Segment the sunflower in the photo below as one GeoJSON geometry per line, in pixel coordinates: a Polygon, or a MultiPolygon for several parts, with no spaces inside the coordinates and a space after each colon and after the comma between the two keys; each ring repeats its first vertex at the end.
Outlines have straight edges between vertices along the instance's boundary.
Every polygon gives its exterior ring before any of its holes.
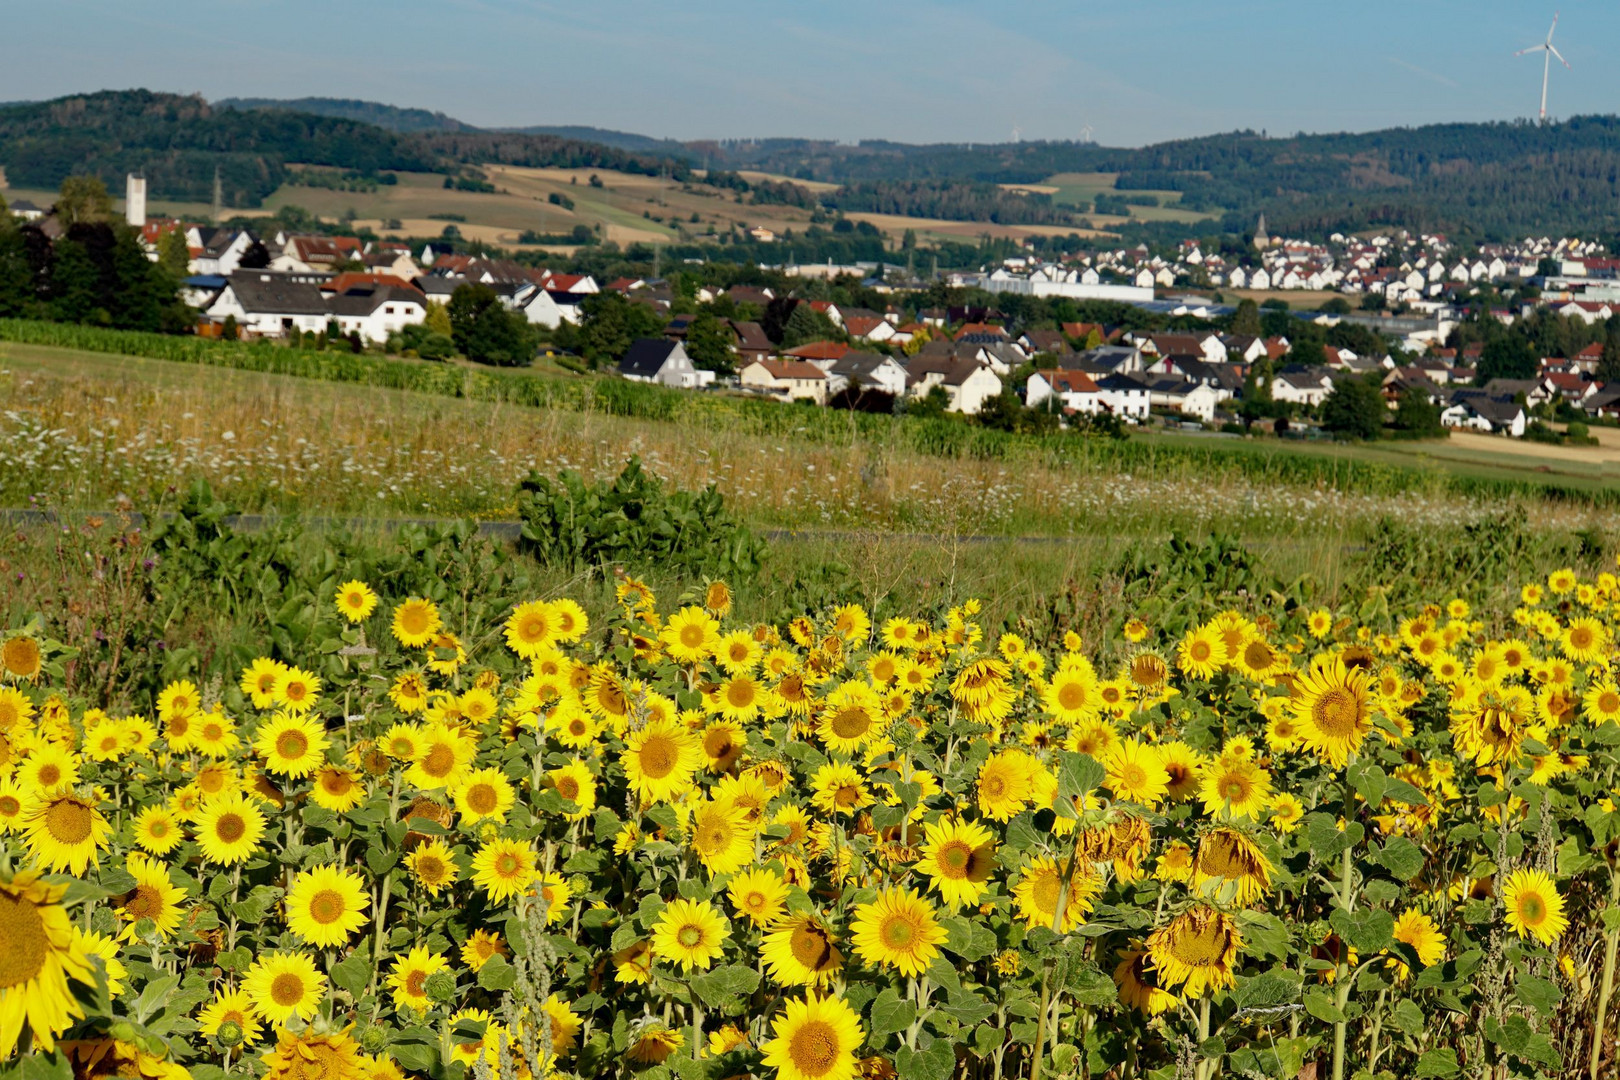
{"type": "Polygon", "coordinates": [[[266,771],[280,776],[302,778],[309,776],[322,764],[328,744],[323,727],[318,721],[302,715],[278,712],[258,729],[253,742],[253,749],[263,761],[266,771]]]}
{"type": "Polygon", "coordinates": [[[454,883],[459,874],[459,868],[449,847],[441,839],[433,838],[420,843],[403,858],[414,880],[424,887],[430,895],[436,896],[440,890],[454,883]]]}
{"type": "Polygon", "coordinates": [[[853,1080],[857,1073],[855,1051],[863,1042],[863,1029],[857,1014],[842,997],[820,997],[812,993],[802,1000],[789,1000],[772,1024],[775,1037],[762,1045],[764,1066],[776,1069],[778,1080],[853,1080]]]}
{"type": "Polygon", "coordinates": [[[169,807],[154,804],[142,808],[136,815],[131,824],[131,835],[134,843],[151,854],[160,855],[168,854],[183,841],[184,837],[179,817],[169,807]]]}
{"type": "Polygon", "coordinates": [[[1028,804],[1034,795],[1034,772],[1042,767],[1021,750],[1002,750],[987,759],[979,769],[976,782],[977,804],[981,813],[993,820],[1000,822],[1008,821],[1028,804]]]}
{"type": "Polygon", "coordinates": [[[317,947],[341,947],[352,934],[369,921],[367,913],[369,901],[364,882],[358,874],[328,866],[319,866],[294,878],[286,894],[284,902],[288,927],[301,939],[317,947]]]}
{"type": "Polygon", "coordinates": [[[422,1012],[428,1011],[434,1006],[425,989],[428,979],[435,973],[448,967],[448,960],[440,953],[431,952],[424,946],[417,946],[396,959],[386,984],[392,991],[396,1009],[412,1009],[422,1012]]]}
{"type": "Polygon", "coordinates": [[[736,675],[753,671],[759,661],[763,651],[748,630],[736,630],[721,636],[713,651],[715,662],[729,674],[736,675]]]}
{"type": "Polygon", "coordinates": [[[235,724],[217,709],[192,719],[192,742],[196,749],[205,756],[216,760],[230,757],[241,744],[235,724]]]}
{"type": "Polygon", "coordinates": [[[690,824],[690,845],[711,876],[735,872],[752,861],[754,829],[750,825],[746,811],[728,802],[700,800],[692,805],[690,824]]]}
{"type": "Polygon", "coordinates": [[[729,923],[708,900],[677,899],[667,903],[653,927],[651,942],[654,955],[679,967],[688,974],[694,966],[706,970],[722,953],[724,944],[729,937],[729,923]]]}
{"type": "Polygon", "coordinates": [[[596,807],[597,791],[596,778],[581,760],[575,759],[546,773],[546,784],[557,792],[562,798],[575,804],[576,810],[564,814],[565,820],[579,821],[589,817],[596,807]]]}
{"type": "Polygon", "coordinates": [[[856,954],[869,964],[896,968],[902,975],[913,976],[923,973],[939,953],[938,946],[946,940],[946,931],[939,925],[933,907],[912,889],[894,887],[881,891],[875,901],[857,906],[851,922],[851,939],[856,954]]]}
{"type": "Polygon", "coordinates": [[[1203,763],[1202,755],[1184,742],[1174,741],[1157,744],[1154,748],[1157,752],[1160,764],[1167,776],[1166,797],[1177,802],[1184,801],[1196,795],[1200,786],[1200,773],[1203,763]]]}
{"type": "Polygon", "coordinates": [[[1158,858],[1154,874],[1155,878],[1162,881],[1188,882],[1191,878],[1193,865],[1193,851],[1182,841],[1175,841],[1168,845],[1158,858]]]}
{"type": "Polygon", "coordinates": [[[1589,616],[1571,618],[1561,637],[1560,646],[1566,657],[1577,663],[1586,664],[1595,663],[1604,657],[1609,648],[1608,633],[1601,622],[1589,616]]]}
{"type": "Polygon", "coordinates": [[[1145,1016],[1152,1017],[1169,1010],[1180,1003],[1177,997],[1159,986],[1157,973],[1151,964],[1149,953],[1143,949],[1132,949],[1119,952],[1120,959],[1113,976],[1117,986],[1119,999],[1122,1004],[1135,1008],[1145,1016]]]}
{"type": "Polygon", "coordinates": [[[67,872],[81,877],[96,858],[96,851],[107,848],[111,827],[100,812],[94,799],[79,796],[70,788],[61,788],[55,793],[35,792],[30,795],[22,812],[21,825],[29,850],[39,864],[47,869],[67,872]]]}
{"type": "Polygon", "coordinates": [[[278,661],[269,658],[261,657],[254,660],[243,672],[239,682],[240,689],[244,695],[248,696],[254,708],[262,710],[272,708],[275,703],[275,685],[284,666],[278,661]]]}
{"type": "Polygon", "coordinates": [[[1206,883],[1214,882],[1218,885],[1229,882],[1236,886],[1232,902],[1245,906],[1255,901],[1268,890],[1273,867],[1263,852],[1247,835],[1234,829],[1222,827],[1210,831],[1201,838],[1193,867],[1195,888],[1202,889],[1206,883]]]}
{"type": "Polygon", "coordinates": [[[394,724],[381,738],[379,745],[386,755],[396,761],[405,762],[414,761],[422,744],[422,730],[412,724],[394,724]]]}
{"type": "Polygon", "coordinates": [[[868,685],[851,681],[840,685],[826,696],[817,731],[824,744],[833,751],[844,754],[857,754],[878,735],[882,708],[878,694],[868,685]]]}
{"type": "Polygon", "coordinates": [[[1611,680],[1593,681],[1582,698],[1582,715],[1595,726],[1607,723],[1620,723],[1620,690],[1611,680]]]}
{"type": "Polygon", "coordinates": [[[226,865],[240,864],[252,855],[265,831],[265,820],[255,799],[242,792],[232,792],[210,801],[197,816],[195,828],[198,846],[206,860],[226,865]]]}
{"type": "Polygon", "coordinates": [[[358,623],[363,621],[373,613],[378,603],[377,594],[364,582],[357,580],[350,580],[339,585],[334,596],[334,602],[338,612],[351,623],[358,623]]]}
{"type": "Polygon", "coordinates": [[[948,908],[978,905],[996,864],[996,844],[994,835],[980,824],[952,818],[924,825],[925,839],[915,868],[928,877],[948,908]]]}
{"type": "Polygon", "coordinates": [[[529,601],[516,606],[504,625],[506,643],[520,658],[533,660],[551,645],[556,635],[556,628],[552,610],[548,604],[540,601],[529,601]]]}
{"type": "Polygon", "coordinates": [[[28,809],[29,801],[27,794],[19,787],[13,778],[0,775],[0,833],[16,833],[22,830],[24,812],[28,809]]]}
{"type": "Polygon", "coordinates": [[[314,1015],[326,993],[327,977],[318,971],[312,957],[303,953],[273,952],[260,958],[249,968],[242,985],[255,1011],[273,1024],[284,1024],[291,1018],[309,1019],[314,1015]]]}
{"type": "MultiPolygon", "coordinates": [[[[35,711],[32,701],[18,689],[12,686],[0,686],[0,732],[13,733],[26,731],[35,711]]],[[[88,729],[86,733],[88,743],[89,733],[88,729]]]]}
{"type": "Polygon", "coordinates": [[[67,885],[47,885],[36,871],[20,871],[0,885],[0,942],[4,947],[4,986],[0,988],[0,1058],[10,1057],[26,1024],[36,1050],[48,1052],[54,1048],[54,1038],[84,1013],[69,984],[70,980],[94,986],[93,968],[82,946],[75,940],[74,927],[61,903],[67,885]]]}
{"type": "Polygon", "coordinates": [[[804,985],[826,987],[843,968],[843,957],[836,945],[838,939],[824,922],[814,914],[798,913],[785,916],[762,940],[760,954],[770,976],[778,984],[786,986],[804,985]]]}
{"type": "Polygon", "coordinates": [[[436,790],[451,787],[458,782],[466,768],[476,756],[476,744],[464,736],[459,729],[445,723],[433,723],[421,732],[411,767],[406,771],[406,779],[416,787],[425,790],[436,790]]]}
{"type": "Polygon", "coordinates": [[[702,748],[708,771],[717,775],[727,773],[739,760],[747,748],[746,734],[742,726],[727,720],[713,720],[703,728],[701,735],[702,748]]]}
{"type": "Polygon", "coordinates": [[[1189,630],[1177,647],[1177,666],[1192,679],[1211,679],[1229,660],[1227,648],[1219,630],[1212,626],[1204,626],[1189,630]]]}
{"type": "Polygon", "coordinates": [[[1166,988],[1179,987],[1188,998],[1200,998],[1206,990],[1218,990],[1235,985],[1233,968],[1243,944],[1241,934],[1233,921],[1225,914],[1211,907],[1199,905],[1189,909],[1153,933],[1147,940],[1147,947],[1160,984],[1166,988]]]}
{"type": "Polygon", "coordinates": [[[37,680],[43,669],[41,647],[35,639],[27,634],[13,634],[0,643],[0,674],[10,679],[32,681],[37,680]]]}
{"type": "Polygon", "coordinates": [[[317,769],[309,797],[320,807],[338,813],[345,813],[357,806],[366,798],[366,786],[354,769],[328,764],[317,769]]]}
{"type": "Polygon", "coordinates": [[[136,852],[127,857],[126,869],[135,882],[135,887],[115,910],[115,914],[129,925],[121,936],[121,940],[134,940],[138,923],[148,919],[153,924],[153,932],[162,939],[173,934],[180,924],[183,903],[187,895],[186,890],[173,884],[166,865],[136,852]]]}
{"type": "Polygon", "coordinates": [[[1067,890],[1063,890],[1063,872],[1052,857],[1042,856],[1025,866],[1013,894],[1019,913],[1029,927],[1045,927],[1064,934],[1081,924],[1085,913],[1091,910],[1093,900],[1102,890],[1102,882],[1082,866],[1077,866],[1069,880],[1067,890]],[[1060,892],[1062,896],[1060,913],[1060,892]]]}
{"type": "Polygon", "coordinates": [[[1258,821],[1270,803],[1271,790],[1270,774],[1252,759],[1222,756],[1204,765],[1201,771],[1200,793],[1205,814],[1214,815],[1224,809],[1233,819],[1247,817],[1258,821]]]}
{"type": "Polygon", "coordinates": [[[732,876],[727,888],[727,895],[734,909],[756,926],[768,926],[777,920],[785,910],[789,889],[782,877],[773,870],[760,868],[732,876]]]}
{"type": "Polygon", "coordinates": [[[659,1064],[684,1046],[685,1038],[683,1032],[658,1021],[650,1021],[633,1032],[625,1055],[636,1064],[659,1064]]]}
{"type": "Polygon", "coordinates": [[[1156,749],[1131,738],[1118,742],[1104,755],[1105,783],[1117,798],[1128,799],[1143,806],[1155,806],[1164,799],[1169,787],[1169,775],[1163,766],[1156,749]]]}
{"type": "MultiPolygon", "coordinates": [[[[1417,955],[1419,962],[1426,967],[1434,965],[1444,959],[1446,938],[1437,928],[1431,917],[1415,908],[1407,908],[1396,921],[1393,933],[1394,940],[1410,946],[1417,955]]],[[[1398,979],[1403,982],[1409,977],[1409,970],[1405,962],[1397,957],[1392,957],[1385,966],[1396,969],[1398,979]]]]}
{"type": "Polygon", "coordinates": [[[1318,609],[1309,613],[1306,620],[1308,632],[1314,637],[1320,639],[1326,637],[1333,629],[1334,619],[1331,613],[1325,609],[1318,609]]]}
{"type": "Polygon", "coordinates": [[[259,1041],[262,1036],[262,1021],[249,996],[243,989],[222,991],[217,997],[202,1009],[198,1016],[198,1026],[202,1034],[209,1037],[216,1037],[221,1027],[228,1022],[236,1025],[240,1031],[243,1045],[250,1045],[259,1041]]]}
{"type": "Polygon", "coordinates": [[[537,859],[533,848],[518,840],[507,838],[496,838],[483,845],[474,856],[472,861],[473,881],[497,903],[505,903],[513,898],[530,892],[537,878],[537,859]]]}
{"type": "Polygon", "coordinates": [[[430,600],[418,598],[409,598],[394,608],[391,628],[393,635],[400,644],[408,648],[421,648],[429,643],[441,625],[440,613],[436,605],[430,600]]]}
{"type": "Polygon", "coordinates": [[[296,667],[286,667],[278,675],[275,690],[275,698],[287,712],[300,715],[311,710],[318,701],[323,680],[312,673],[296,667]]]}
{"type": "Polygon", "coordinates": [[[463,828],[485,820],[504,823],[506,814],[516,803],[516,793],[510,781],[499,768],[487,767],[462,774],[462,779],[451,789],[463,828]]]}
{"type": "Polygon", "coordinates": [[[812,805],[828,814],[848,813],[852,814],[872,803],[872,797],[861,775],[851,763],[835,761],[817,768],[811,779],[812,805]]]}
{"type": "Polygon", "coordinates": [[[312,1027],[296,1033],[286,1030],[279,1031],[275,1049],[262,1056],[266,1069],[263,1080],[362,1080],[362,1060],[359,1046],[348,1033],[348,1028],[320,1033],[312,1027]]]}
{"type": "Polygon", "coordinates": [[[720,642],[719,624],[709,613],[697,606],[688,606],[670,617],[659,637],[668,655],[678,663],[695,664],[709,657],[720,642]]]}
{"type": "Polygon", "coordinates": [[[16,775],[20,786],[26,791],[38,794],[48,794],[62,788],[70,788],[79,781],[79,758],[69,750],[56,744],[42,744],[33,749],[19,766],[16,775]]]}
{"type": "Polygon", "coordinates": [[[1540,870],[1520,869],[1510,875],[1502,892],[1508,927],[1522,938],[1533,936],[1543,945],[1549,945],[1564,933],[1569,924],[1564,914],[1564,901],[1551,878],[1540,870]]]}
{"type": "Polygon", "coordinates": [[[501,935],[480,929],[473,932],[460,949],[461,961],[476,973],[494,957],[509,955],[509,951],[501,935]]]}
{"type": "Polygon", "coordinates": [[[1293,832],[1303,817],[1305,810],[1303,803],[1293,794],[1286,792],[1279,792],[1272,798],[1270,824],[1281,833],[1293,832]]]}
{"type": "Polygon", "coordinates": [[[697,736],[683,725],[673,720],[652,721],[629,734],[620,758],[630,788],[644,803],[671,801],[691,788],[693,774],[702,763],[701,745],[697,736]]]}
{"type": "Polygon", "coordinates": [[[1312,666],[1294,679],[1291,707],[1296,718],[1300,740],[1324,762],[1342,769],[1350,756],[1356,753],[1372,727],[1370,707],[1371,696],[1365,671],[1359,668],[1347,668],[1338,656],[1312,666]]]}
{"type": "Polygon", "coordinates": [[[109,936],[75,926],[73,930],[75,949],[89,957],[93,957],[100,961],[106,979],[109,996],[116,999],[123,991],[128,970],[119,958],[117,943],[109,936]]]}

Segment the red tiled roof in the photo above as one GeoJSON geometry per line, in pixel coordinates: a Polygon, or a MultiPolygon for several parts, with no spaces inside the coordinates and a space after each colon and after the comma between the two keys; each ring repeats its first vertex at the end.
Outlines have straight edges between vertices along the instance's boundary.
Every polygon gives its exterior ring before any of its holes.
{"type": "Polygon", "coordinates": [[[1099,387],[1088,373],[1081,371],[1056,369],[1043,371],[1039,373],[1056,392],[1089,393],[1099,393],[1099,387]]]}
{"type": "Polygon", "coordinates": [[[413,283],[393,274],[383,273],[343,272],[321,285],[323,291],[340,295],[357,286],[393,286],[421,294],[422,290],[413,283]]]}
{"type": "Polygon", "coordinates": [[[826,375],[820,368],[805,360],[781,360],[763,359],[758,361],[775,379],[825,379],[826,375]]]}
{"type": "Polygon", "coordinates": [[[785,355],[807,360],[838,360],[852,350],[850,346],[839,342],[827,341],[819,341],[783,351],[785,355]]]}
{"type": "Polygon", "coordinates": [[[850,316],[845,318],[845,329],[851,336],[866,337],[887,322],[883,318],[872,316],[850,316]]]}

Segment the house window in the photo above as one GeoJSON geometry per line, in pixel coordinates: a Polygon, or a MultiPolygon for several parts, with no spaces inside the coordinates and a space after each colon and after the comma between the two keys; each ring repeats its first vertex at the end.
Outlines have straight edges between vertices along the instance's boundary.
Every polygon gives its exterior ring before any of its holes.
{"type": "Polygon", "coordinates": [[[385,308],[385,314],[390,315],[395,315],[395,309],[393,305],[387,305],[385,308]]]}
{"type": "Polygon", "coordinates": [[[294,320],[290,317],[283,317],[281,320],[282,329],[284,330],[291,329],[294,324],[294,320]]]}

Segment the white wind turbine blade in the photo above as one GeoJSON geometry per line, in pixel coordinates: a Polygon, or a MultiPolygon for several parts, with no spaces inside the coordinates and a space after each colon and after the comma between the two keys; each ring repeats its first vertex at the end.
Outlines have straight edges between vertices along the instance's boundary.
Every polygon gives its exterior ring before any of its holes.
{"type": "Polygon", "coordinates": [[[1559,13],[1555,11],[1555,15],[1549,30],[1546,41],[1546,44],[1550,47],[1553,35],[1558,21],[1559,13]]]}
{"type": "Polygon", "coordinates": [[[1517,56],[1521,56],[1540,51],[1545,51],[1550,47],[1545,44],[1538,44],[1538,45],[1517,51],[1512,55],[1517,56]]]}
{"type": "Polygon", "coordinates": [[[1557,57],[1566,68],[1571,68],[1571,66],[1565,58],[1559,53],[1557,49],[1549,44],[1548,49],[1552,56],[1557,57]]]}

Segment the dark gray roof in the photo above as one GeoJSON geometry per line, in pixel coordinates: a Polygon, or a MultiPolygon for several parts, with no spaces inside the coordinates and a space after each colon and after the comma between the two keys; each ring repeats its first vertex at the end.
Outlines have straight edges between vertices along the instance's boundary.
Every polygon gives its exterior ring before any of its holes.
{"type": "Polygon", "coordinates": [[[423,302],[422,296],[396,286],[379,285],[372,287],[358,287],[350,289],[346,294],[332,296],[328,300],[329,309],[333,315],[355,316],[368,316],[386,303],[413,303],[420,306],[423,302]]]}
{"type": "Polygon", "coordinates": [[[42,212],[42,208],[28,200],[24,199],[18,199],[10,202],[9,206],[11,211],[18,214],[25,213],[42,212]]]}
{"type": "Polygon", "coordinates": [[[286,315],[324,315],[329,311],[320,288],[306,276],[297,277],[262,271],[239,271],[229,276],[229,286],[244,310],[252,313],[286,315]]]}
{"type": "Polygon", "coordinates": [[[829,373],[842,375],[864,385],[875,385],[874,373],[886,362],[893,358],[878,354],[850,351],[833,363],[829,369],[829,373]]]}
{"type": "Polygon", "coordinates": [[[1135,361],[1139,356],[1139,350],[1129,346],[1100,346],[1078,354],[1080,361],[1093,365],[1101,369],[1116,370],[1135,361]]]}
{"type": "Polygon", "coordinates": [[[664,366],[671,355],[681,345],[678,341],[667,339],[642,338],[634,341],[617,368],[620,374],[651,378],[655,377],[664,366]]]}
{"type": "Polygon", "coordinates": [[[1117,391],[1146,391],[1151,388],[1149,382],[1139,375],[1132,373],[1109,372],[1093,379],[1101,389],[1117,391]]]}

